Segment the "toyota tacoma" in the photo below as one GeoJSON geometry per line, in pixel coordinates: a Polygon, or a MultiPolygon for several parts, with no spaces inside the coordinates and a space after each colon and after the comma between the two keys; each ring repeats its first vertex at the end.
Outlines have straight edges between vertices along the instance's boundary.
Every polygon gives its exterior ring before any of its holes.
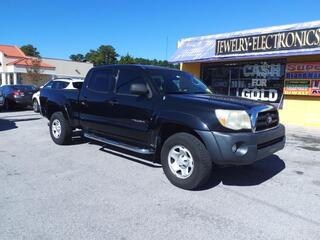
{"type": "Polygon", "coordinates": [[[88,73],[83,84],[79,85],[78,89],[42,89],[40,97],[41,114],[49,119],[49,127],[52,140],[57,144],[66,144],[71,141],[73,130],[82,128],[84,137],[136,153],[153,156],[153,161],[161,164],[165,174],[172,184],[185,189],[193,189],[203,186],[211,176],[213,166],[246,165],[267,157],[284,148],[285,142],[285,128],[279,121],[278,111],[274,106],[261,102],[240,98],[213,94],[207,86],[189,73],[173,69],[152,66],[136,65],[112,65],[94,67],[88,73]]]}

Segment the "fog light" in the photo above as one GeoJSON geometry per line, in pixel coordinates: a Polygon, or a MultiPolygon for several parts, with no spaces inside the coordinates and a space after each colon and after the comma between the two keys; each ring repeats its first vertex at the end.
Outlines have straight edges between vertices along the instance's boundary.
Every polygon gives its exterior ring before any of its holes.
{"type": "Polygon", "coordinates": [[[237,150],[238,149],[237,144],[234,144],[232,147],[232,151],[235,153],[237,150]]]}

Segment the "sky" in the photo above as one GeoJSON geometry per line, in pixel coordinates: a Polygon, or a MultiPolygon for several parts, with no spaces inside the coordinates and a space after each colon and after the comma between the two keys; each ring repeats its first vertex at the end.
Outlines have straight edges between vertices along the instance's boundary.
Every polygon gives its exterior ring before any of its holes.
{"type": "Polygon", "coordinates": [[[21,46],[27,44],[31,44],[37,47],[43,57],[61,58],[68,59],[71,54],[85,53],[102,45],[112,45],[120,55],[130,54],[136,57],[165,60],[174,54],[178,40],[182,38],[243,30],[271,26],[320,20],[320,0],[277,0],[259,1],[247,0],[237,1],[233,0],[223,1],[205,0],[185,1],[175,0],[159,0],[153,1],[131,0],[106,1],[98,0],[77,1],[71,0],[29,0],[25,1],[7,0],[1,0],[0,5],[1,12],[0,17],[1,26],[0,37],[0,44],[14,45],[21,46]]]}

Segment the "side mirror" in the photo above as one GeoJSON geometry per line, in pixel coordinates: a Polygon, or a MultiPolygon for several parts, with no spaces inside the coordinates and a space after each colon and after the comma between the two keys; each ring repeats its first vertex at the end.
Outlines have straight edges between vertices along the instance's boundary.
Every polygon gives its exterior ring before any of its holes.
{"type": "Polygon", "coordinates": [[[146,85],[147,84],[135,83],[130,86],[130,92],[135,95],[140,95],[138,96],[146,95],[150,92],[149,91],[146,85]]]}

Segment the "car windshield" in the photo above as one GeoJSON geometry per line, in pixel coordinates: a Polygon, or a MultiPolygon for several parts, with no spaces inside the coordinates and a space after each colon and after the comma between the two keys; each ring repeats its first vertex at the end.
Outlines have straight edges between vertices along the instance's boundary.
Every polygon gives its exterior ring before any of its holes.
{"type": "Polygon", "coordinates": [[[36,87],[31,85],[14,85],[10,87],[14,90],[27,91],[35,91],[36,89],[36,87]]]}
{"type": "Polygon", "coordinates": [[[200,80],[196,78],[192,75],[181,71],[173,70],[153,69],[149,69],[148,71],[151,78],[156,84],[160,92],[168,94],[212,94],[211,90],[200,80]]]}

